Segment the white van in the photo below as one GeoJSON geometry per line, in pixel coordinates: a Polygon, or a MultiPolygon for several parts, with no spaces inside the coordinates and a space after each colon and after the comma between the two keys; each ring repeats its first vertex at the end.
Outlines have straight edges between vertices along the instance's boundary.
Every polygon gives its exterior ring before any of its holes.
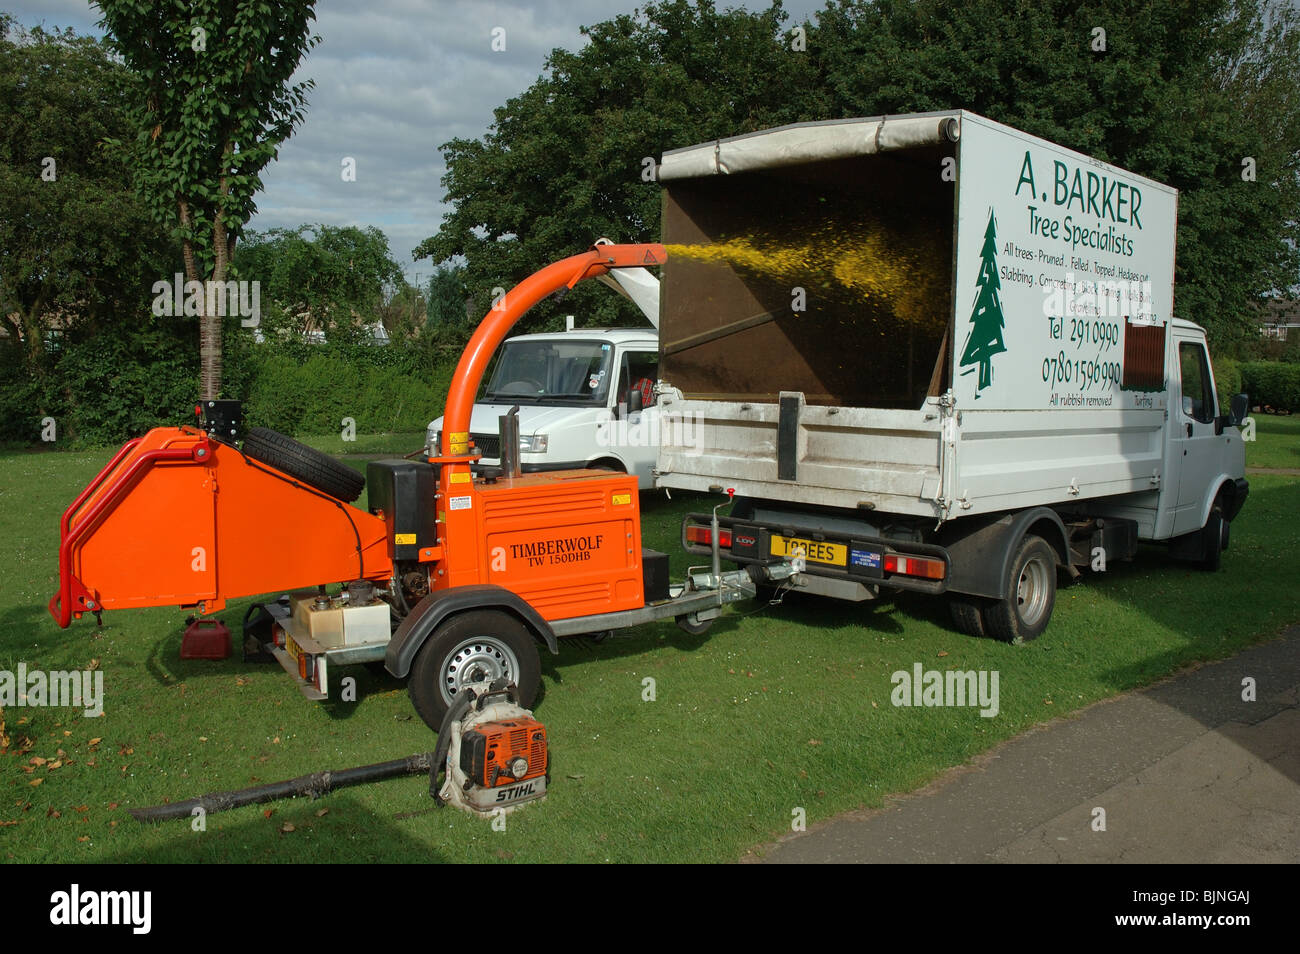
{"type": "MultiPolygon", "coordinates": [[[[482,457],[479,467],[500,465],[499,418],[518,405],[521,468],[524,473],[577,468],[603,468],[637,475],[642,490],[651,488],[657,452],[654,389],[658,379],[658,334],[653,328],[600,330],[582,328],[564,332],[518,336],[508,339],[496,356],[485,387],[473,407],[470,437],[482,457]]],[[[428,425],[426,452],[436,455],[442,423],[441,416],[428,425]]]]}

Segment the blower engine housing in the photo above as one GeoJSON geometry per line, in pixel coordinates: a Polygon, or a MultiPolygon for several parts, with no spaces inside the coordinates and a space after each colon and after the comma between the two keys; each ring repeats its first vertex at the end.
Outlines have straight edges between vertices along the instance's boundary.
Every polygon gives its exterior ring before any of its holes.
{"type": "MultiPolygon", "coordinates": [[[[434,797],[442,804],[451,804],[473,813],[486,814],[510,809],[545,796],[549,779],[549,762],[546,727],[519,703],[516,685],[501,681],[463,688],[442,726],[433,771],[445,774],[445,781],[434,797]]],[[[437,774],[431,787],[436,788],[437,774]]]]}

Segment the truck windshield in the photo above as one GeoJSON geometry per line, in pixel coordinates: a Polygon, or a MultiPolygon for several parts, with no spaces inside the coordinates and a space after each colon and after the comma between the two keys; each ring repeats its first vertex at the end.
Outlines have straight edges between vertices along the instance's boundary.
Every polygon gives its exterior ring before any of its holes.
{"type": "Polygon", "coordinates": [[[506,341],[484,393],[483,400],[507,400],[513,402],[579,404],[603,404],[610,386],[612,346],[598,341],[524,340],[506,341]]]}

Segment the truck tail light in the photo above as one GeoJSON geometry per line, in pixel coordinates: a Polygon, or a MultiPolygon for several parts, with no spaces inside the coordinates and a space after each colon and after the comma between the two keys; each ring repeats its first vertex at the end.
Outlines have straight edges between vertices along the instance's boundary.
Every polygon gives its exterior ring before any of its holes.
{"type": "Polygon", "coordinates": [[[884,557],[884,572],[889,573],[938,580],[943,579],[945,575],[945,563],[941,560],[895,554],[889,554],[884,557]]]}
{"type": "MultiPolygon", "coordinates": [[[[693,525],[686,527],[686,542],[706,546],[712,546],[712,532],[710,526],[693,525]]],[[[730,529],[721,528],[719,532],[719,548],[724,549],[730,549],[732,545],[732,534],[730,529]]]]}

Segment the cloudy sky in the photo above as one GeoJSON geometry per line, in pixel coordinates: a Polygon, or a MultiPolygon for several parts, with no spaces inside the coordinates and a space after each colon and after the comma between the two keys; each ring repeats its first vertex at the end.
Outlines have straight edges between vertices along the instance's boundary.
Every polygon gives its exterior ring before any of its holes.
{"type": "MultiPolygon", "coordinates": [[[[318,222],[335,225],[376,225],[386,232],[394,255],[412,281],[429,277],[433,263],[411,261],[411,250],[439,227],[445,208],[440,181],[445,170],[438,147],[454,137],[478,138],[488,130],[494,108],[526,88],[540,75],[546,55],[556,46],[576,50],[585,42],[578,29],[635,9],[638,0],[362,0],[319,0],[315,30],[323,39],[300,66],[298,79],[315,79],[306,121],[269,168],[252,227],[262,230],[318,222]],[[340,174],[343,157],[356,159],[356,182],[343,182],[340,174]],[[492,51],[493,29],[505,28],[505,51],[492,51]]],[[[85,0],[0,0],[0,6],[24,26],[71,27],[81,33],[97,33],[98,12],[85,0]]],[[[805,20],[825,4],[823,0],[786,0],[791,24],[805,20]]],[[[718,7],[767,8],[766,0],[720,0],[718,7]]]]}

